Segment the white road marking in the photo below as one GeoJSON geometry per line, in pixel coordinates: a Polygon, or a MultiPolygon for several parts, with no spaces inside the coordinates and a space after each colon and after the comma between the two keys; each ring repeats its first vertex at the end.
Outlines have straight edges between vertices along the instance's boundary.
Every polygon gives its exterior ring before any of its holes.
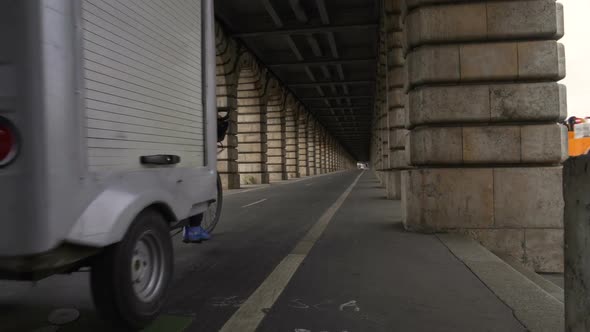
{"type": "Polygon", "coordinates": [[[267,200],[266,198],[255,202],[242,206],[242,208],[250,207],[251,206],[261,203],[267,200]]]}
{"type": "Polygon", "coordinates": [[[265,311],[272,307],[318,239],[322,234],[335,214],[341,206],[364,173],[365,172],[361,172],[354,181],[328,209],[324,213],[290,253],[278,264],[274,270],[232,316],[224,325],[219,332],[254,332],[257,328],[265,316],[265,311]]]}
{"type": "Polygon", "coordinates": [[[308,183],[310,184],[305,184],[305,186],[311,186],[315,183],[308,183]]]}

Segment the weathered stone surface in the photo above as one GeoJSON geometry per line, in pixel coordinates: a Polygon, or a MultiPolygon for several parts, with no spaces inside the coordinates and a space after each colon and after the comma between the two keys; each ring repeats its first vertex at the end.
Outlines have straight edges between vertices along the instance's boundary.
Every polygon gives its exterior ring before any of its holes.
{"type": "Polygon", "coordinates": [[[522,42],[518,44],[518,72],[519,78],[536,79],[548,79],[559,80],[565,78],[565,53],[563,45],[554,41],[533,41],[529,42],[522,42]]]}
{"type": "Polygon", "coordinates": [[[406,150],[394,150],[396,151],[392,151],[389,157],[389,167],[393,169],[406,169],[411,168],[411,165],[409,164],[409,160],[407,156],[408,155],[406,150]]]}
{"type": "Polygon", "coordinates": [[[386,188],[387,198],[391,200],[401,200],[401,171],[389,171],[386,179],[386,188]]]}
{"type": "Polygon", "coordinates": [[[407,70],[403,67],[391,67],[388,74],[388,83],[389,87],[394,87],[399,88],[404,87],[404,85],[407,79],[407,70]]]}
{"type": "Polygon", "coordinates": [[[563,228],[563,212],[564,204],[562,192],[562,167],[523,167],[521,168],[498,168],[494,170],[494,201],[495,227],[542,228],[563,228]]]}
{"type": "Polygon", "coordinates": [[[487,30],[488,38],[539,38],[558,39],[562,37],[564,33],[563,18],[563,8],[561,4],[557,4],[554,0],[541,0],[539,1],[521,1],[499,2],[490,2],[486,3],[487,11],[487,30]]]}
{"type": "Polygon", "coordinates": [[[519,56],[516,43],[488,43],[484,44],[468,44],[460,46],[460,55],[461,81],[488,80],[503,80],[516,79],[518,76],[519,56]]]}
{"type": "Polygon", "coordinates": [[[406,99],[406,92],[401,89],[390,89],[388,93],[388,104],[391,110],[392,109],[397,108],[404,107],[404,106],[406,99]]]}
{"type": "Polygon", "coordinates": [[[226,173],[237,173],[238,171],[238,163],[234,161],[218,161],[217,165],[217,169],[219,172],[226,173]]]}
{"type": "Polygon", "coordinates": [[[459,46],[451,45],[449,46],[427,46],[421,47],[412,52],[408,56],[409,80],[412,85],[419,85],[427,83],[448,82],[459,82],[461,77],[460,68],[459,46]]]}
{"type": "Polygon", "coordinates": [[[237,136],[239,143],[240,146],[237,148],[240,148],[242,144],[247,143],[266,142],[267,138],[266,134],[258,133],[241,133],[237,135],[237,136]]]}
{"type": "Polygon", "coordinates": [[[485,247],[493,252],[510,256],[522,262],[526,262],[525,243],[525,229],[466,229],[461,231],[461,233],[465,233],[481,243],[485,247]]]}
{"type": "Polygon", "coordinates": [[[267,166],[266,164],[256,163],[239,163],[239,170],[240,174],[253,173],[267,173],[267,166]]]}
{"type": "Polygon", "coordinates": [[[411,46],[428,43],[444,41],[460,41],[478,39],[487,36],[486,15],[486,3],[473,3],[470,4],[423,7],[411,12],[406,19],[408,26],[408,38],[411,46]]]}
{"type": "Polygon", "coordinates": [[[525,239],[527,262],[535,271],[540,272],[555,273],[564,271],[564,250],[563,241],[564,233],[563,229],[525,229],[525,239]]]}
{"type": "Polygon", "coordinates": [[[243,153],[241,154],[240,154],[238,159],[239,163],[262,163],[267,161],[267,156],[266,154],[256,153],[243,153]]]}
{"type": "Polygon", "coordinates": [[[266,124],[264,123],[244,123],[240,122],[238,126],[239,131],[238,135],[246,133],[261,133],[266,131],[266,124]]]}
{"type": "Polygon", "coordinates": [[[227,148],[217,155],[218,160],[236,160],[238,157],[238,151],[235,149],[231,148],[227,148]]]}
{"type": "Polygon", "coordinates": [[[240,174],[240,182],[243,184],[265,184],[269,183],[269,175],[266,173],[254,173],[250,174],[240,174]]]}
{"type": "Polygon", "coordinates": [[[520,156],[520,128],[517,126],[493,126],[485,127],[467,127],[463,128],[463,161],[466,163],[519,163],[521,159],[520,156]]]}
{"type": "Polygon", "coordinates": [[[410,132],[409,147],[409,163],[413,165],[440,164],[461,163],[463,159],[462,142],[462,127],[444,127],[440,128],[432,127],[428,128],[416,128],[410,132]]]}
{"type": "Polygon", "coordinates": [[[554,124],[552,125],[530,125],[521,127],[521,140],[522,162],[539,163],[562,163],[568,157],[567,136],[567,129],[564,125],[554,124]]]}
{"type": "Polygon", "coordinates": [[[405,129],[394,129],[389,132],[389,144],[390,150],[397,149],[401,149],[405,148],[406,140],[407,135],[409,135],[409,131],[405,129]]]}
{"type": "Polygon", "coordinates": [[[459,228],[489,228],[493,225],[494,217],[494,206],[493,169],[489,168],[476,169],[472,168],[453,169],[447,168],[440,168],[436,169],[415,169],[402,171],[402,214],[405,227],[410,230],[429,232],[459,228]]]}
{"type": "Polygon", "coordinates": [[[238,145],[239,158],[241,158],[242,154],[249,153],[259,153],[264,152],[264,154],[267,150],[267,145],[264,143],[244,143],[240,142],[239,147],[238,145]]]}
{"type": "Polygon", "coordinates": [[[522,121],[526,120],[539,121],[560,121],[565,119],[567,113],[566,102],[566,86],[556,83],[531,83],[529,84],[517,84],[495,85],[490,86],[491,121],[522,121]]]}
{"type": "Polygon", "coordinates": [[[235,173],[230,174],[224,173],[219,173],[219,174],[222,184],[223,189],[239,189],[240,187],[240,178],[239,174],[235,173]]]}
{"type": "Polygon", "coordinates": [[[490,99],[488,86],[456,86],[424,87],[416,89],[410,92],[409,101],[412,112],[409,112],[409,121],[412,127],[416,125],[424,124],[469,122],[488,121],[490,117],[490,99]]]}
{"type": "Polygon", "coordinates": [[[405,108],[394,108],[389,110],[388,115],[388,127],[391,128],[404,128],[405,126],[405,108]]]}

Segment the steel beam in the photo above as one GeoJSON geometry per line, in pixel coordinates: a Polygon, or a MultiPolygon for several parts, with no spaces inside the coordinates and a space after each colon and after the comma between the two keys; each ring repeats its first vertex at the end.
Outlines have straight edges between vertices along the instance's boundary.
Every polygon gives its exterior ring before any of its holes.
{"type": "Polygon", "coordinates": [[[334,32],[338,32],[354,30],[371,29],[376,29],[379,25],[371,23],[371,24],[342,25],[322,25],[310,27],[302,28],[280,29],[269,30],[237,33],[232,35],[233,37],[242,38],[248,38],[268,36],[285,35],[304,35],[316,33],[334,32]]]}

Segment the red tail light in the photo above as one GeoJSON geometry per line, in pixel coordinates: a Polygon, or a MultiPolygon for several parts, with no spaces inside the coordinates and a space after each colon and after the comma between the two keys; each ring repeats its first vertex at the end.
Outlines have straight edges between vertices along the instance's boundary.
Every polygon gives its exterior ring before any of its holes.
{"type": "Polygon", "coordinates": [[[18,145],[16,134],[14,127],[7,122],[7,121],[0,118],[0,167],[6,165],[12,161],[16,155],[17,149],[17,143],[18,145]]]}

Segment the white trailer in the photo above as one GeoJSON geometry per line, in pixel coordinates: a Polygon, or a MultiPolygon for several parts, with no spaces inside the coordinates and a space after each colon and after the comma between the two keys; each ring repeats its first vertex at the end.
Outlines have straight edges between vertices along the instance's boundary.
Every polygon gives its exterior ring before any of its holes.
{"type": "Polygon", "coordinates": [[[0,278],[37,280],[56,273],[70,272],[84,266],[91,266],[91,283],[97,308],[107,318],[135,329],[143,327],[159,313],[172,274],[173,261],[170,231],[183,225],[187,218],[203,213],[219,217],[218,211],[214,211],[221,196],[216,171],[215,53],[213,0],[3,0],[0,8],[0,278]]]}

